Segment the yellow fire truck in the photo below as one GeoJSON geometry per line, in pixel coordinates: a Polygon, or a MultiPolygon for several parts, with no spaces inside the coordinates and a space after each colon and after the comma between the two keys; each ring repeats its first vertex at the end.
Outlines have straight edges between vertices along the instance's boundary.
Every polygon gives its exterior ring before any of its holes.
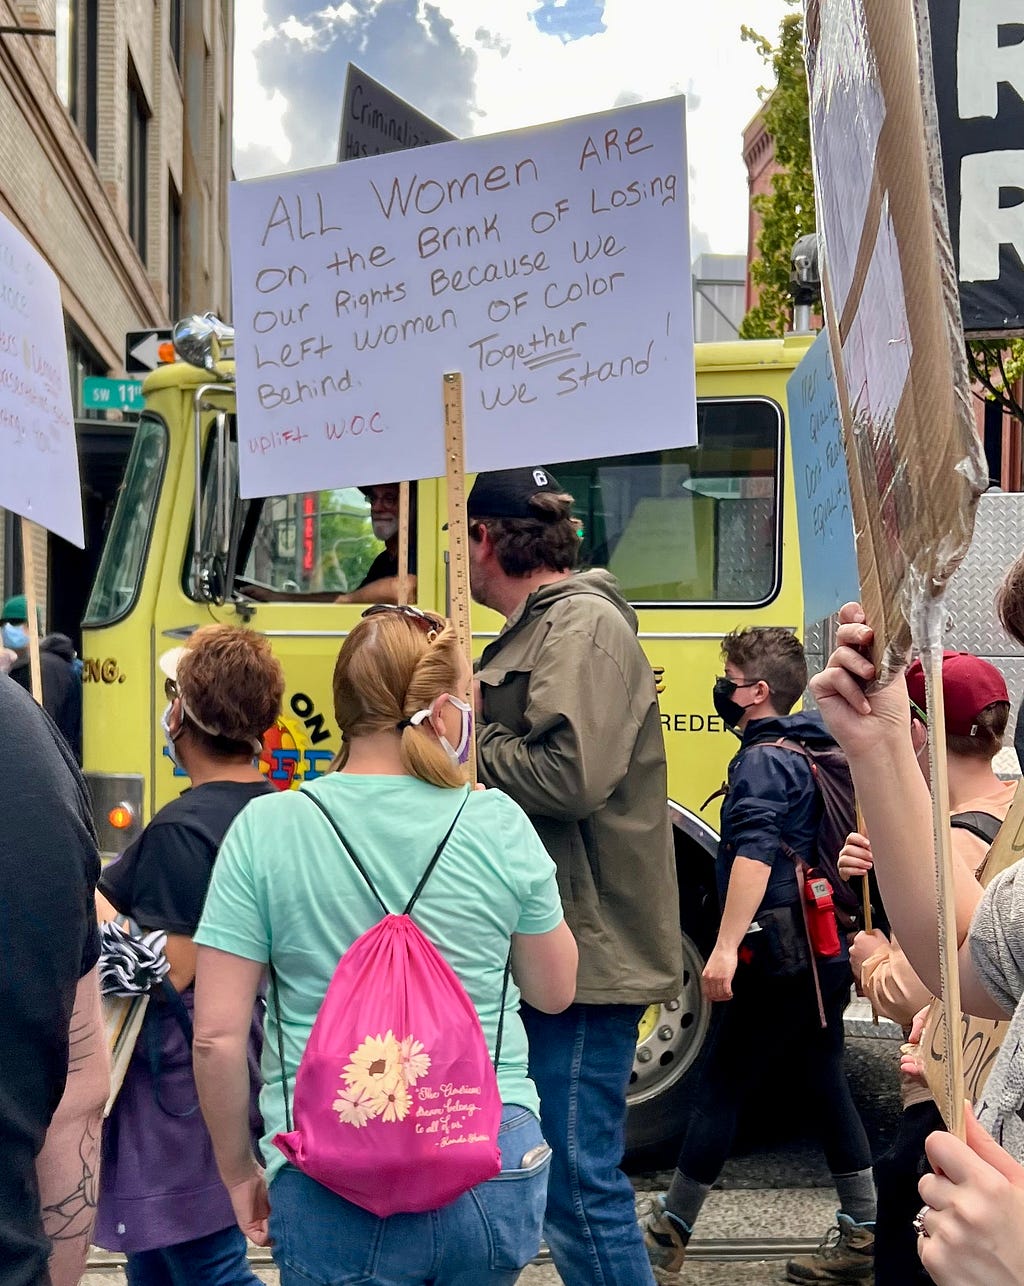
{"type": "MultiPolygon", "coordinates": [[[[204,622],[227,620],[267,634],[288,675],[284,713],[265,737],[261,762],[272,784],[284,790],[325,772],[339,744],[331,700],[331,668],[340,642],[363,609],[322,601],[357,586],[381,546],[373,538],[367,501],[356,487],[246,501],[239,498],[233,362],[220,358],[229,330],[211,320],[180,331],[178,360],[153,371],[144,384],[145,401],[83,623],[85,764],[105,857],[121,851],[152,814],[184,786],[165,751],[159,723],[165,700],[157,657],[204,622]],[[256,601],[260,586],[273,592],[274,601],[256,601]]],[[[744,624],[802,625],[802,602],[792,467],[787,445],[786,380],[807,350],[811,337],[697,346],[698,446],[567,462],[543,460],[575,497],[583,535],[583,561],[615,573],[638,613],[640,639],[657,677],[668,756],[670,799],[680,878],[679,918],[686,968],[679,998],[649,1010],[641,1025],[630,1095],[630,1146],[651,1145],[675,1135],[710,1017],[699,986],[703,958],[714,936],[717,908],[712,862],[716,846],[717,804],[702,814],[700,804],[718,789],[736,743],[713,711],[710,688],[721,667],[718,646],[724,632],[744,624]]],[[[446,601],[444,481],[431,479],[413,486],[418,602],[442,611],[446,601]]],[[[477,651],[500,628],[499,617],[474,606],[473,627],[477,651]]]]}

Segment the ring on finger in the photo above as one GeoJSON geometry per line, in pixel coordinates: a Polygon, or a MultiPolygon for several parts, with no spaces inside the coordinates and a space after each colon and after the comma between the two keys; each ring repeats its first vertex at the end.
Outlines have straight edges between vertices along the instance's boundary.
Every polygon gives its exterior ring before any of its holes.
{"type": "Polygon", "coordinates": [[[912,1221],[912,1226],[917,1236],[926,1238],[930,1236],[924,1222],[925,1218],[930,1212],[931,1208],[926,1203],[919,1211],[912,1221]]]}

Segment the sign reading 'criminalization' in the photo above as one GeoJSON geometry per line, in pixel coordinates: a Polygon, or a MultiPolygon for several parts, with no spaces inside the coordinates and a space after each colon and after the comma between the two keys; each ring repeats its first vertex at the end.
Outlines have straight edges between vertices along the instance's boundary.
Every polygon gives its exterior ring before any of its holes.
{"type": "Polygon", "coordinates": [[[479,470],[694,444],[696,428],[686,189],[684,101],[680,97],[531,130],[352,161],[330,168],[232,185],[231,210],[242,495],[255,496],[444,474],[441,382],[444,371],[460,371],[464,377],[467,468],[479,470]]]}
{"type": "Polygon", "coordinates": [[[53,271],[19,231],[0,215],[0,471],[0,505],[60,535],[79,546],[84,546],[81,496],[67,354],[59,284],[53,271]]]}

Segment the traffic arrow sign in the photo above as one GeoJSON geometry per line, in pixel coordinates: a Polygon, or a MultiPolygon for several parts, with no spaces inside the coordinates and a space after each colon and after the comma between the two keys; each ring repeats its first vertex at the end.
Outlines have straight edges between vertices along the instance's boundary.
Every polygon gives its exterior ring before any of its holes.
{"type": "Polygon", "coordinates": [[[125,371],[129,374],[155,370],[161,364],[158,352],[160,344],[172,340],[172,331],[168,329],[150,329],[150,330],[126,333],[125,358],[125,371]]]}

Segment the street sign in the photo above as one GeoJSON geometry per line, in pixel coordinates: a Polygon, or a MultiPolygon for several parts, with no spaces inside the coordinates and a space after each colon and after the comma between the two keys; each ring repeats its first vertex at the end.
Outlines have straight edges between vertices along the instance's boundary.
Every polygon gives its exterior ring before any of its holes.
{"type": "Polygon", "coordinates": [[[339,161],[386,153],[453,140],[455,136],[414,108],[353,64],[349,62],[345,81],[343,110],[338,151],[339,161]]]}
{"type": "Polygon", "coordinates": [[[127,374],[148,373],[160,366],[159,348],[162,343],[171,341],[174,333],[169,329],[160,329],[154,328],[136,332],[127,332],[125,339],[125,361],[124,368],[127,374]]]}
{"type": "Polygon", "coordinates": [[[97,377],[86,377],[83,382],[82,405],[84,409],[101,409],[140,410],[144,403],[142,392],[142,382],[138,380],[97,377]]]}

